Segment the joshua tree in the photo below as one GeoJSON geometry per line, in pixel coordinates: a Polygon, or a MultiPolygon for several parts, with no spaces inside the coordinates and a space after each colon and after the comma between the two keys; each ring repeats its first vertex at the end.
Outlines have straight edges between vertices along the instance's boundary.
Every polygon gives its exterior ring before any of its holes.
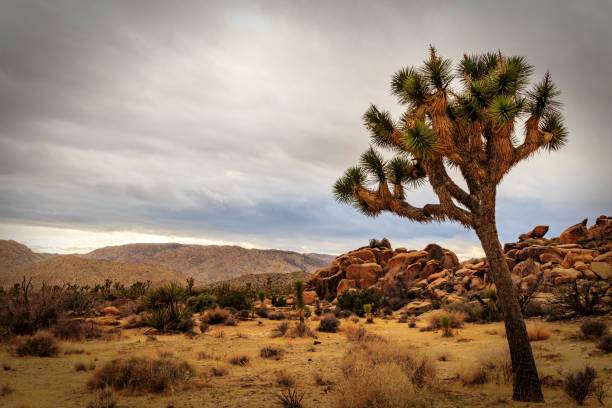
{"type": "Polygon", "coordinates": [[[565,144],[567,132],[559,112],[558,91],[547,72],[542,81],[527,89],[528,81],[533,69],[522,56],[506,57],[499,52],[479,55],[465,55],[454,73],[451,61],[439,57],[432,46],[429,57],[420,68],[403,68],[392,76],[391,91],[407,109],[396,122],[389,113],[372,105],[363,116],[365,125],[371,133],[373,145],[395,151],[395,157],[388,161],[371,146],[361,157],[360,165],[347,170],[334,186],[335,196],[341,202],[353,204],[366,215],[375,216],[385,210],[417,222],[432,222],[453,221],[475,230],[487,257],[491,274],[497,287],[504,316],[514,375],[513,399],[523,401],[543,401],[541,387],[517,297],[498,237],[495,220],[496,190],[504,175],[513,167],[539,150],[555,151],[565,144]],[[415,187],[423,185],[427,180],[440,200],[438,204],[427,204],[421,208],[410,205],[406,200],[405,186],[415,187]],[[466,189],[449,177],[448,169],[455,170],[464,178],[466,189]],[[520,120],[524,120],[525,137],[517,138],[514,125],[520,120]]]}

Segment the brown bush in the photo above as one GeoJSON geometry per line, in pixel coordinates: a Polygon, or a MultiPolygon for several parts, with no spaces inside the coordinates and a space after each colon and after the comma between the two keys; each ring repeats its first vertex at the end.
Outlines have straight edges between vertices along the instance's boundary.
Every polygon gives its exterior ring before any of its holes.
{"type": "Polygon", "coordinates": [[[111,387],[116,390],[126,390],[132,393],[140,393],[145,392],[158,393],[177,388],[183,386],[191,381],[195,373],[194,369],[186,362],[176,359],[161,358],[161,359],[132,358],[113,360],[97,370],[87,385],[92,389],[102,389],[107,386],[111,387]]]}
{"type": "Polygon", "coordinates": [[[602,320],[588,320],[583,322],[581,326],[581,331],[585,338],[599,338],[604,335],[607,331],[607,323],[602,320]]]}
{"type": "Polygon", "coordinates": [[[607,334],[601,337],[598,343],[598,348],[602,350],[604,353],[609,354],[607,353],[612,353],[612,335],[607,334]]]}
{"type": "Polygon", "coordinates": [[[113,393],[112,390],[102,390],[97,394],[95,399],[87,405],[87,408],[114,408],[117,406],[116,402],[113,397],[113,393]]]}
{"type": "Polygon", "coordinates": [[[428,327],[433,330],[437,330],[442,329],[441,318],[445,315],[449,317],[450,321],[450,328],[461,328],[468,317],[467,313],[457,310],[441,310],[439,309],[428,312],[427,317],[428,327]]]}
{"type": "Polygon", "coordinates": [[[86,322],[82,320],[74,319],[60,319],[56,325],[52,327],[51,331],[55,337],[63,340],[80,341],[87,339],[100,338],[103,336],[103,331],[100,326],[91,322],[86,322]]]}
{"type": "Polygon", "coordinates": [[[230,364],[244,366],[248,364],[250,360],[249,356],[245,354],[238,353],[233,355],[228,360],[230,364]]]}
{"type": "Polygon", "coordinates": [[[271,334],[272,339],[273,338],[278,337],[283,337],[288,331],[290,327],[289,322],[282,322],[276,326],[273,330],[271,334]]]}
{"type": "Polygon", "coordinates": [[[201,321],[210,325],[220,324],[224,324],[231,317],[230,312],[224,309],[216,308],[217,309],[210,310],[205,313],[202,318],[201,321]]]}
{"type": "Polygon", "coordinates": [[[596,371],[592,367],[586,366],[583,370],[579,370],[575,372],[568,374],[564,382],[564,390],[567,395],[580,405],[582,405],[584,401],[594,390],[594,386],[597,375],[596,371]]]}
{"type": "Polygon", "coordinates": [[[510,357],[507,348],[501,348],[482,353],[479,357],[475,364],[470,365],[466,364],[460,366],[457,373],[459,378],[464,385],[477,385],[492,382],[499,384],[504,384],[509,383],[512,379],[512,369],[510,357]]]}
{"type": "Polygon", "coordinates": [[[278,360],[279,359],[283,356],[284,352],[284,350],[280,348],[272,346],[264,346],[260,351],[260,356],[263,358],[273,358],[278,360]]]}
{"type": "Polygon", "coordinates": [[[211,369],[211,374],[214,376],[224,376],[228,374],[228,370],[226,367],[220,366],[213,366],[211,369]]]}
{"type": "Polygon", "coordinates": [[[280,370],[275,373],[276,377],[276,381],[278,385],[286,387],[295,387],[296,381],[296,379],[294,375],[290,373],[283,369],[281,370],[280,370]]]}
{"type": "Polygon", "coordinates": [[[298,322],[288,333],[288,335],[293,338],[298,337],[302,338],[303,337],[316,337],[315,335],[310,328],[305,322],[298,322]]]}
{"type": "Polygon", "coordinates": [[[318,330],[324,332],[336,333],[340,324],[340,320],[339,320],[332,314],[328,314],[323,317],[320,321],[320,326],[319,324],[318,330]]]}
{"type": "Polygon", "coordinates": [[[342,329],[348,341],[361,343],[362,342],[384,342],[385,340],[381,336],[374,334],[368,333],[364,326],[360,325],[360,326],[349,324],[345,324],[342,329]]]}
{"type": "Polygon", "coordinates": [[[419,356],[413,351],[395,344],[386,343],[384,348],[377,344],[362,344],[351,349],[341,364],[344,375],[337,385],[334,395],[335,406],[339,408],[367,408],[371,407],[392,408],[429,406],[433,404],[432,390],[437,382],[436,371],[432,361],[428,357],[419,356]]]}
{"type": "Polygon", "coordinates": [[[55,339],[51,335],[44,333],[40,333],[38,334],[27,338],[19,343],[16,348],[16,352],[18,356],[25,356],[48,357],[57,356],[60,351],[55,339]]]}
{"type": "Polygon", "coordinates": [[[527,329],[529,341],[537,341],[546,340],[550,338],[551,334],[542,326],[535,326],[537,327],[532,327],[527,329]]]}

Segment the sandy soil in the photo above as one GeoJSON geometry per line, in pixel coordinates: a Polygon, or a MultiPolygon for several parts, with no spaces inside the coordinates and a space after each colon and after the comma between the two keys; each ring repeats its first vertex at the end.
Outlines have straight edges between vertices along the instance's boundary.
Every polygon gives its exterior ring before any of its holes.
{"type": "MultiPolygon", "coordinates": [[[[11,344],[0,347],[0,387],[7,385],[15,391],[0,397],[0,407],[86,407],[94,396],[85,386],[93,371],[75,371],[75,363],[102,365],[113,358],[133,356],[155,357],[167,351],[190,362],[198,372],[197,386],[164,395],[146,395],[136,396],[117,393],[116,398],[119,407],[279,407],[274,397],[284,388],[276,384],[276,372],[283,369],[296,376],[298,389],[305,392],[303,407],[333,407],[334,384],[342,379],[338,365],[350,346],[343,333],[317,333],[319,344],[313,345],[313,338],[270,338],[270,332],[279,322],[264,319],[242,322],[236,327],[214,326],[205,333],[192,338],[180,334],[148,336],[145,329],[125,330],[120,339],[111,341],[61,342],[61,356],[49,358],[17,357],[11,353],[11,344]],[[279,361],[259,357],[260,348],[271,343],[287,351],[279,361]],[[238,352],[250,355],[250,362],[245,366],[232,366],[227,361],[231,355],[238,352]],[[222,366],[228,368],[228,375],[219,377],[210,376],[212,366],[222,366]],[[320,372],[332,385],[316,385],[313,377],[320,372]],[[201,352],[208,353],[208,358],[198,358],[201,352]],[[76,350],[83,353],[66,354],[76,350]]],[[[511,387],[492,384],[464,387],[456,378],[458,369],[463,365],[473,364],[485,353],[506,347],[502,322],[483,325],[467,324],[451,338],[443,338],[440,332],[420,332],[419,328],[426,324],[420,320],[415,328],[390,320],[377,319],[375,323],[367,326],[368,331],[429,354],[436,359],[444,355],[447,361],[437,361],[437,368],[441,382],[436,407],[565,407],[574,405],[558,387],[548,386],[544,388],[546,404],[524,404],[511,401],[511,387]]],[[[542,325],[551,333],[550,339],[532,343],[541,375],[561,380],[567,372],[589,365],[597,369],[600,377],[605,380],[607,388],[607,405],[612,404],[612,354],[604,355],[592,342],[571,337],[579,332],[580,321],[548,323],[530,319],[527,326],[542,325]]],[[[601,406],[591,396],[584,406],[601,406]]],[[[317,322],[311,322],[311,327],[316,328],[317,322]]]]}

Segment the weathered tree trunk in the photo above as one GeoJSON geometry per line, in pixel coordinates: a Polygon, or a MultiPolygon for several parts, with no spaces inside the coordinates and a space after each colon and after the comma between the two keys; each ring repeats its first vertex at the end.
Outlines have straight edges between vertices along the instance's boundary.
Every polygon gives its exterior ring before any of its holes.
{"type": "Polygon", "coordinates": [[[519,401],[540,402],[544,401],[541,389],[541,385],[528,337],[524,320],[521,311],[516,291],[512,281],[509,268],[505,260],[503,250],[498,237],[495,222],[495,200],[493,199],[492,206],[485,206],[475,226],[476,232],[480,240],[489,264],[489,271],[496,286],[504,318],[507,338],[511,356],[513,375],[513,400],[519,401]]]}

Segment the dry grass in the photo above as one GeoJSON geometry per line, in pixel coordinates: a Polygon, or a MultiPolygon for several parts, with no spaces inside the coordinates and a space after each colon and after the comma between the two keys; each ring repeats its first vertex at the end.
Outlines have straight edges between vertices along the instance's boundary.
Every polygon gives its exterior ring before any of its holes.
{"type": "Polygon", "coordinates": [[[540,325],[541,326],[537,326],[529,328],[527,330],[529,341],[540,341],[549,339],[551,335],[550,332],[540,325]]]}
{"type": "Polygon", "coordinates": [[[11,394],[16,391],[10,386],[8,385],[3,385],[0,389],[0,397],[3,397],[11,394]]]}
{"type": "Polygon", "coordinates": [[[275,326],[275,327],[272,331],[270,337],[274,338],[281,337],[285,336],[289,330],[290,326],[289,322],[284,321],[275,326]]]}
{"type": "Polygon", "coordinates": [[[96,396],[94,400],[90,402],[87,406],[87,408],[115,408],[117,405],[112,390],[108,390],[104,389],[106,390],[99,391],[96,396]]]}
{"type": "Polygon", "coordinates": [[[301,338],[306,337],[311,337],[315,338],[316,337],[312,330],[310,328],[308,324],[304,322],[298,322],[297,324],[288,331],[287,335],[293,338],[297,338],[297,337],[301,338]]]}
{"type": "Polygon", "coordinates": [[[103,337],[104,332],[100,326],[92,322],[88,323],[81,320],[71,319],[73,320],[67,319],[63,320],[60,320],[51,330],[54,336],[63,340],[78,341],[82,341],[86,339],[99,338],[103,337]]]}
{"type": "Polygon", "coordinates": [[[432,360],[426,357],[420,356],[413,350],[394,344],[361,343],[352,348],[341,362],[341,366],[344,376],[337,385],[334,394],[334,406],[340,408],[367,408],[371,407],[394,408],[430,406],[433,402],[432,388],[437,384],[436,370],[432,360]]]}
{"type": "Polygon", "coordinates": [[[25,356],[46,357],[53,357],[58,355],[60,350],[54,338],[50,335],[46,333],[41,333],[27,338],[19,342],[16,348],[16,354],[21,357],[25,356]]]}
{"type": "Polygon", "coordinates": [[[493,382],[500,385],[509,383],[512,379],[512,370],[510,357],[507,348],[502,348],[482,353],[475,364],[462,364],[457,371],[457,375],[463,385],[478,385],[493,382]]]}
{"type": "Polygon", "coordinates": [[[449,317],[450,321],[450,328],[461,328],[468,317],[466,313],[456,310],[443,310],[439,309],[428,312],[426,317],[428,324],[428,328],[433,330],[437,330],[442,329],[441,318],[445,315],[449,317]]]}
{"type": "Polygon", "coordinates": [[[207,311],[201,318],[201,322],[205,323],[209,325],[222,324],[227,324],[227,320],[231,318],[229,311],[222,309],[218,308],[216,309],[207,311]]]}
{"type": "Polygon", "coordinates": [[[229,363],[233,365],[245,366],[249,363],[250,359],[251,358],[247,355],[242,353],[237,353],[233,355],[228,359],[229,363]]]}
{"type": "Polygon", "coordinates": [[[88,383],[89,389],[102,389],[108,386],[116,390],[125,390],[131,393],[159,393],[176,389],[184,386],[192,380],[195,374],[194,370],[187,362],[176,359],[161,359],[132,358],[112,360],[99,369],[88,383]]]}
{"type": "Polygon", "coordinates": [[[348,341],[361,343],[362,342],[384,342],[385,340],[380,336],[368,332],[365,327],[361,325],[359,326],[350,323],[343,325],[342,329],[348,341]]]}
{"type": "Polygon", "coordinates": [[[219,377],[227,375],[229,371],[226,367],[220,366],[215,366],[211,367],[211,375],[219,377]]]}
{"type": "Polygon", "coordinates": [[[264,346],[260,351],[260,356],[263,358],[274,359],[278,360],[283,356],[284,352],[284,350],[280,348],[273,346],[267,345],[269,346],[264,346]]]}
{"type": "Polygon", "coordinates": [[[291,373],[284,369],[281,369],[275,373],[276,379],[276,383],[281,386],[291,388],[295,387],[297,381],[295,375],[291,373]]]}

